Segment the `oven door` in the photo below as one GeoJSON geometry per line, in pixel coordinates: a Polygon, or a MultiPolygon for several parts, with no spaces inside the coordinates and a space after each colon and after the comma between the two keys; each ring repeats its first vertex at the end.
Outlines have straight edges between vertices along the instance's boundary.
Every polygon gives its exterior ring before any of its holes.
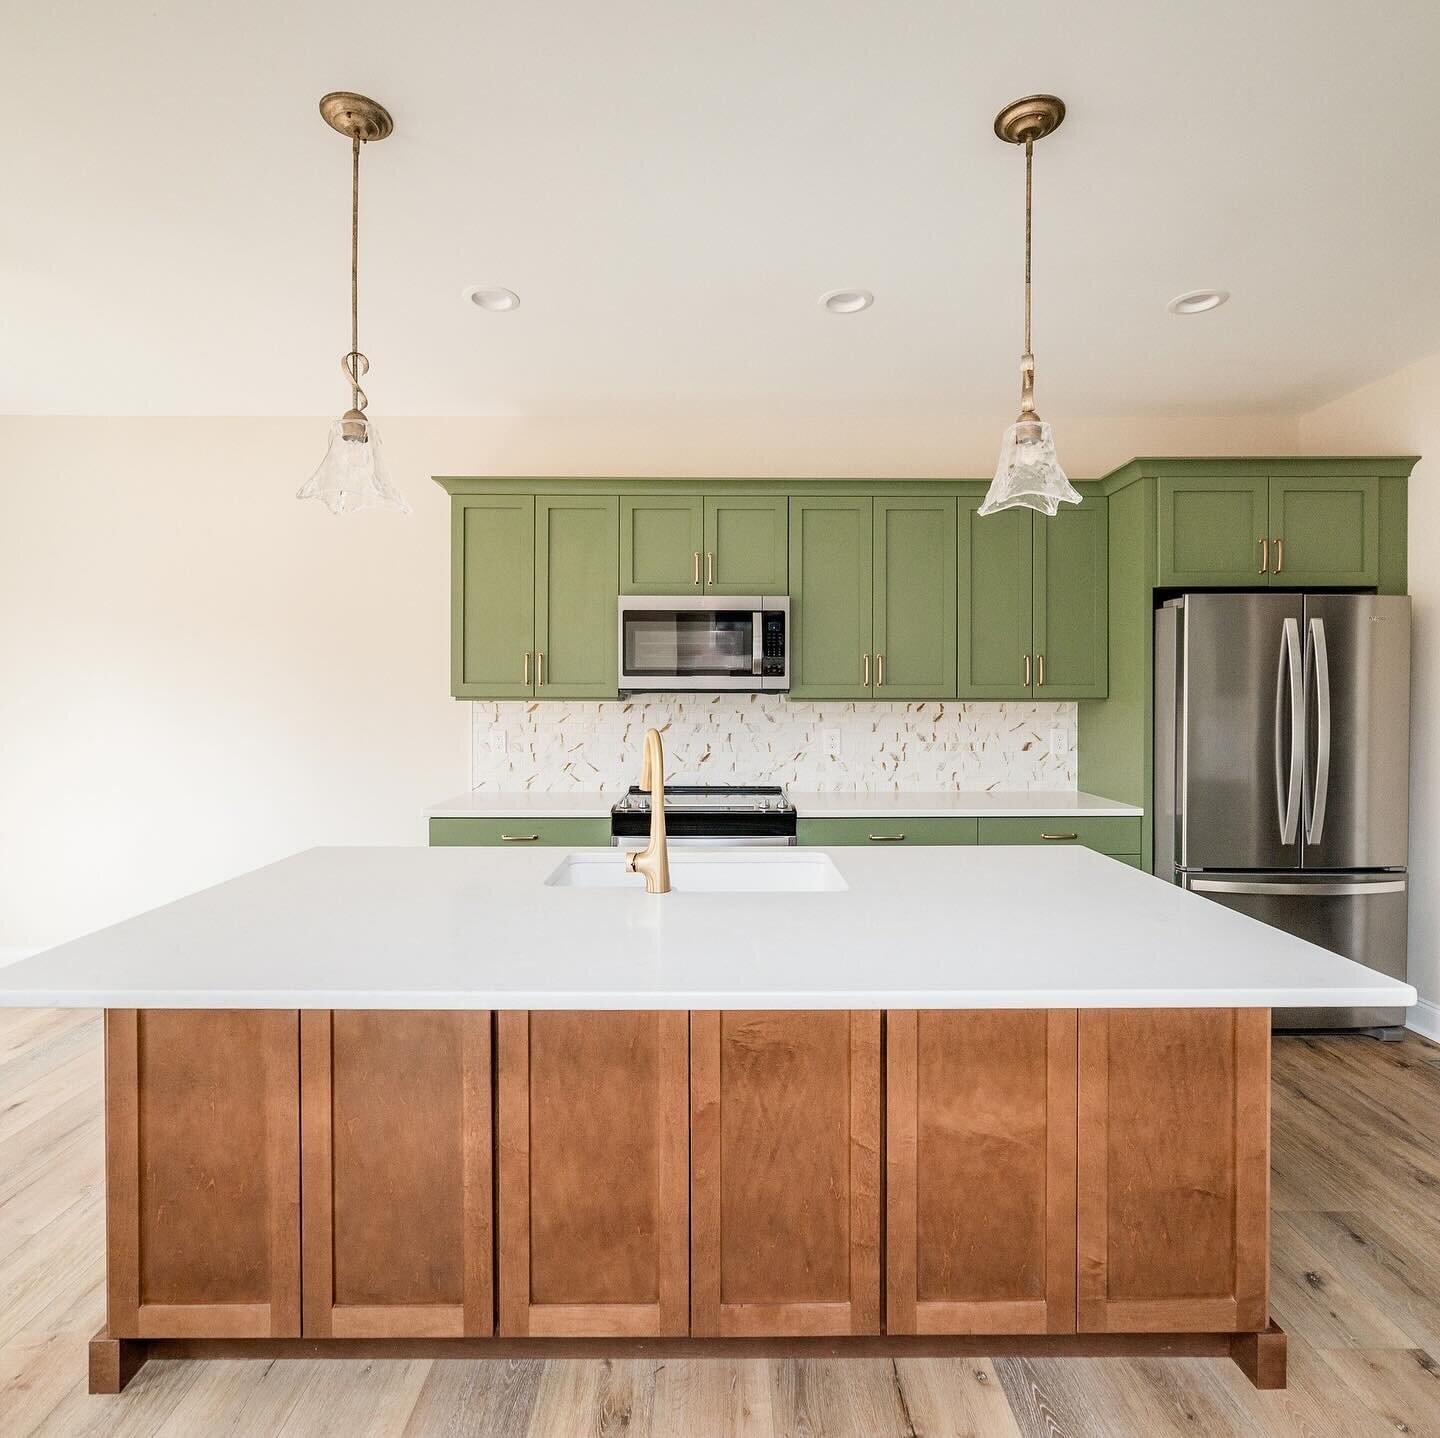
{"type": "Polygon", "coordinates": [[[619,689],[623,691],[730,690],[760,691],[763,687],[763,601],[761,596],[621,596],[619,603],[619,689]]]}

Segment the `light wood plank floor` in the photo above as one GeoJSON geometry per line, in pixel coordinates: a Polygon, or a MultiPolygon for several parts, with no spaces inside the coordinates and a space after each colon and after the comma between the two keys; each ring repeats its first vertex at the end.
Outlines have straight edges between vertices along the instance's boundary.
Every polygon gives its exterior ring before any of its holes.
{"type": "Polygon", "coordinates": [[[156,1362],[116,1398],[85,1394],[86,1340],[104,1321],[99,1019],[90,1013],[0,1011],[0,1438],[34,1434],[190,1438],[220,1434],[299,1438],[435,1435],[439,1438],[586,1438],[595,1434],[638,1438],[963,1438],[1167,1438],[1171,1435],[1310,1438],[1384,1438],[1395,1433],[1440,1436],[1440,1316],[1440,1048],[1414,1036],[1395,1046],[1364,1040],[1279,1040],[1275,1049],[1273,1309],[1291,1337],[1289,1390],[1256,1393],[1228,1360],[949,1360],[548,1362],[156,1362]]]}

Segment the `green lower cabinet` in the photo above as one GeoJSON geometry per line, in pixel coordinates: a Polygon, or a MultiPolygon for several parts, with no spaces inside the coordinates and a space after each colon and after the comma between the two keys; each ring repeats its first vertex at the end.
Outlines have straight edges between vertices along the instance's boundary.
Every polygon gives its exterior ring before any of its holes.
{"type": "Polygon", "coordinates": [[[518,698],[532,695],[534,678],[533,651],[535,596],[534,495],[494,495],[457,496],[452,512],[452,694],[458,698],[518,698]]]}
{"type": "Polygon", "coordinates": [[[976,513],[983,497],[960,497],[957,516],[959,579],[957,590],[957,659],[958,697],[962,699],[1018,699],[1031,697],[1035,675],[1032,657],[1033,574],[1031,510],[1014,509],[983,517],[976,513]]]}
{"type": "Polygon", "coordinates": [[[1269,479],[1270,531],[1273,537],[1269,582],[1275,587],[1369,587],[1378,584],[1380,545],[1379,478],[1283,476],[1269,479]]]}
{"type": "Polygon", "coordinates": [[[1107,501],[1090,496],[1078,506],[1064,505],[1056,516],[1033,515],[1033,634],[1035,698],[1053,701],[1104,698],[1108,690],[1108,562],[1107,501]]]}
{"type": "Polygon", "coordinates": [[[510,818],[433,818],[429,820],[429,846],[510,846],[521,847],[568,846],[572,847],[609,846],[611,838],[610,819],[567,818],[538,820],[521,816],[510,818]]]}
{"type": "Polygon", "coordinates": [[[877,847],[968,845],[976,845],[978,821],[973,818],[913,817],[869,819],[840,818],[830,819],[798,819],[797,824],[798,844],[831,847],[869,845],[877,847]]]}
{"type": "Polygon", "coordinates": [[[1138,869],[1143,868],[1140,854],[1121,854],[1107,855],[1117,861],[1138,869]]]}
{"type": "Polygon", "coordinates": [[[791,499],[789,522],[791,606],[791,697],[797,699],[828,698],[861,699],[874,697],[872,665],[872,499],[809,497],[791,499]]]}
{"type": "Polygon", "coordinates": [[[1118,816],[1114,817],[1025,817],[983,818],[979,820],[978,842],[983,845],[1076,845],[1112,855],[1136,855],[1140,848],[1143,819],[1139,816],[1118,816]]]}
{"type": "Polygon", "coordinates": [[[536,501],[535,695],[544,699],[605,699],[618,697],[617,606],[619,572],[617,560],[618,499],[613,496],[539,496],[536,501]]]}

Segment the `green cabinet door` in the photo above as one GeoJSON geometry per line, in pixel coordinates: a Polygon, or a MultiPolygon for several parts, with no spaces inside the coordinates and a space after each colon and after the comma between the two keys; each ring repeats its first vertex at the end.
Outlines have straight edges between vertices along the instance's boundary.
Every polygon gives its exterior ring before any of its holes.
{"type": "Polygon", "coordinates": [[[616,496],[538,496],[535,501],[535,692],[538,698],[618,698],[617,677],[618,516],[619,506],[616,496]]]}
{"type": "Polygon", "coordinates": [[[704,591],[720,595],[785,595],[788,591],[788,497],[781,495],[742,494],[706,497],[704,501],[704,591]]]}
{"type": "Polygon", "coordinates": [[[703,592],[704,498],[698,495],[626,496],[620,497],[620,588],[622,593],[674,595],[703,592]]]}
{"type": "Polygon", "coordinates": [[[1162,477],[1158,481],[1158,561],[1157,584],[1162,587],[1263,587],[1270,581],[1266,553],[1271,532],[1269,525],[1269,480],[1264,478],[1162,477]]]}
{"type": "Polygon", "coordinates": [[[951,498],[876,498],[873,503],[874,542],[873,601],[873,697],[900,700],[955,697],[956,549],[955,499],[951,498]]]}
{"type": "Polygon", "coordinates": [[[456,499],[452,511],[452,694],[460,698],[514,698],[532,695],[535,675],[533,660],[535,586],[534,563],[535,498],[530,495],[465,495],[456,499]]]}
{"type": "Polygon", "coordinates": [[[1032,511],[1016,508],[981,518],[976,513],[981,497],[961,497],[957,503],[959,578],[957,589],[957,692],[960,699],[1005,699],[1030,697],[1033,689],[1032,636],[1032,511]]]}
{"type": "Polygon", "coordinates": [[[791,698],[872,698],[872,502],[870,498],[797,497],[791,500],[789,529],[791,596],[791,698]]]}
{"type": "Polygon", "coordinates": [[[1034,697],[1054,701],[1107,697],[1108,685],[1108,556],[1106,499],[1092,496],[1077,506],[1064,505],[1053,518],[1038,513],[1032,514],[1034,697]]]}
{"type": "Polygon", "coordinates": [[[1379,581],[1379,479],[1362,477],[1285,477],[1270,478],[1269,497],[1271,547],[1270,584],[1285,587],[1334,586],[1376,586],[1379,581]]]}

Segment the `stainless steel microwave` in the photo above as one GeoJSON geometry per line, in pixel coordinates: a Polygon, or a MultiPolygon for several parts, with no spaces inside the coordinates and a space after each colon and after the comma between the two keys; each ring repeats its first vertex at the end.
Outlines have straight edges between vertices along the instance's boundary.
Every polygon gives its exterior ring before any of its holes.
{"type": "Polygon", "coordinates": [[[787,596],[621,596],[618,603],[620,691],[783,691],[789,689],[790,602],[787,596]]]}

